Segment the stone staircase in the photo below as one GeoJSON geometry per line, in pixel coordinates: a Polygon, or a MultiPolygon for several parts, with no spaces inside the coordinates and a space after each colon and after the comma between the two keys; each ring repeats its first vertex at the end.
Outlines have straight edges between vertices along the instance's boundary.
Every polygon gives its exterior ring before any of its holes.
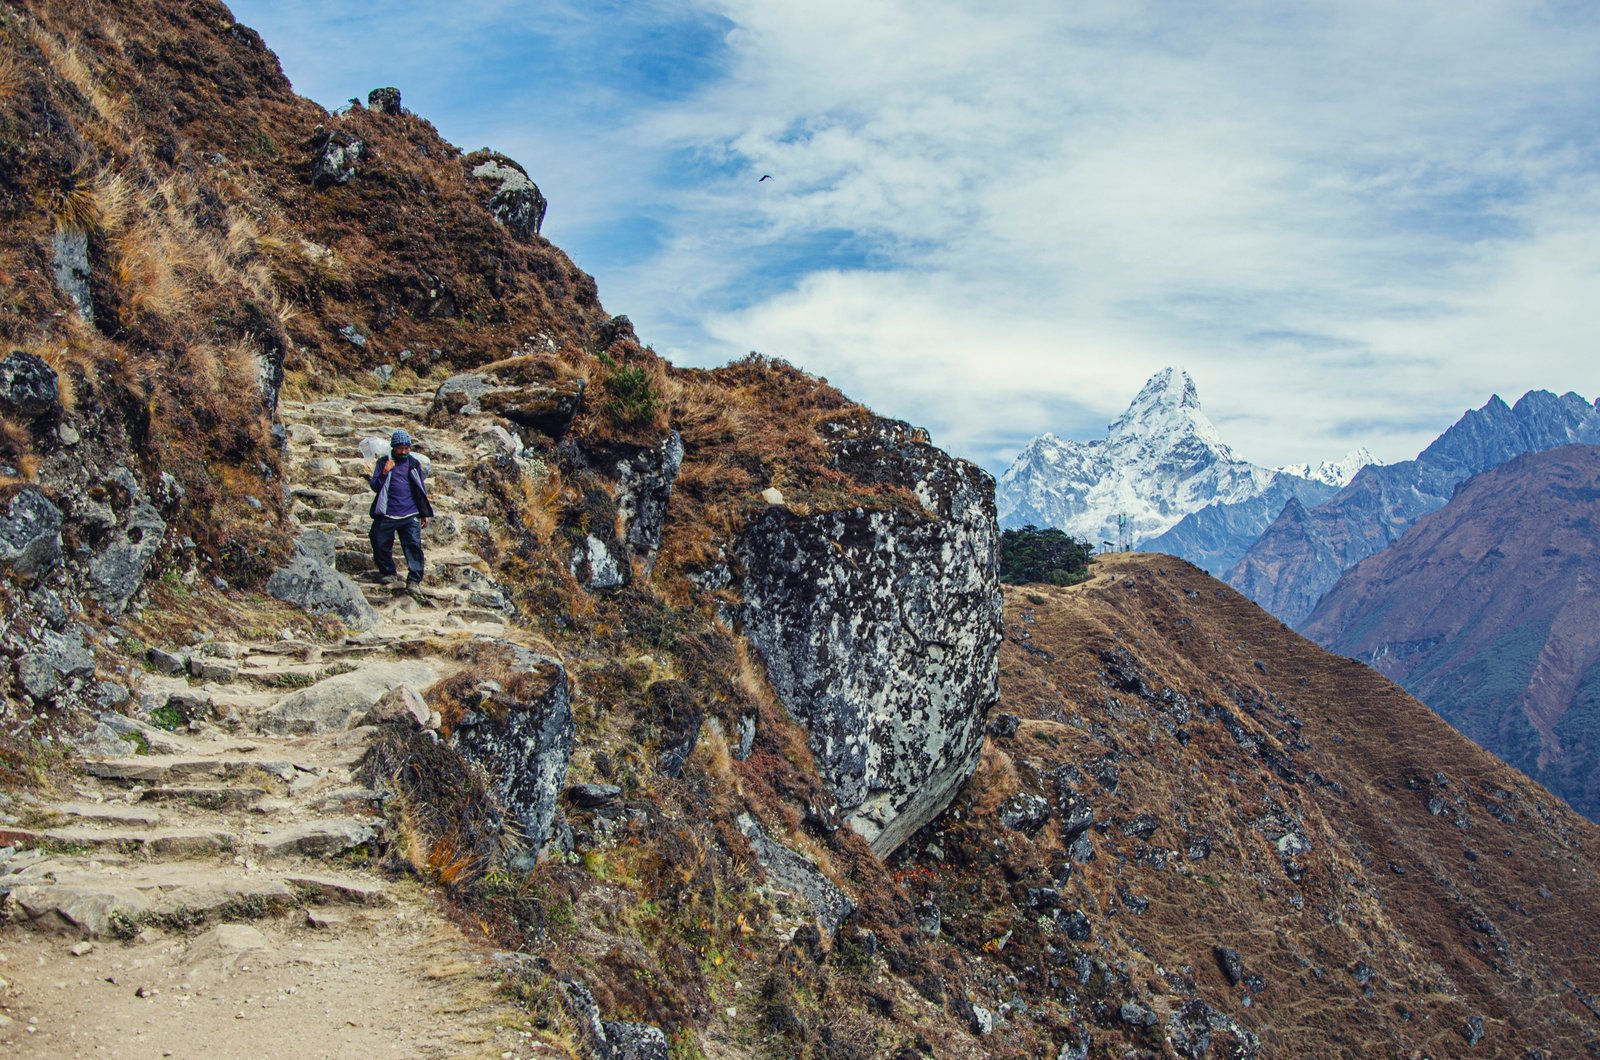
{"type": "MultiPolygon", "coordinates": [[[[356,449],[360,439],[405,427],[419,437],[415,451],[431,458],[430,490],[437,516],[423,536],[429,570],[421,592],[410,594],[366,581],[359,584],[380,618],[372,628],[324,644],[290,639],[210,642],[160,660],[174,673],[147,672],[138,691],[145,704],[200,704],[201,719],[174,733],[131,719],[109,718],[124,741],[148,753],[91,757],[58,787],[63,797],[14,804],[15,826],[0,826],[0,889],[14,934],[16,926],[88,939],[138,939],[150,933],[231,922],[274,923],[287,932],[337,906],[371,910],[395,903],[395,886],[368,867],[387,836],[377,793],[361,785],[356,768],[378,728],[357,723],[372,705],[400,684],[419,690],[461,666],[447,647],[477,637],[519,641],[503,600],[469,540],[488,529],[467,482],[469,462],[496,445],[488,431],[474,437],[419,428],[432,390],[282,403],[279,412],[289,432],[288,475],[296,522],[332,535],[340,570],[365,575],[372,567],[367,539],[370,465],[356,449]]],[[[409,915],[444,926],[445,921],[416,887],[404,886],[409,915]]],[[[462,952],[483,957],[461,938],[462,952]]]]}

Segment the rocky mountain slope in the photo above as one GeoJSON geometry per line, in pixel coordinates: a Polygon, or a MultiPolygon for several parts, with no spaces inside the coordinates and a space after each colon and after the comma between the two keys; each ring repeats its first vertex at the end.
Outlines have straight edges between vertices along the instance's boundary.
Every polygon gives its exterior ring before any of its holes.
{"type": "Polygon", "coordinates": [[[1317,505],[1334,495],[1339,487],[1324,482],[1287,474],[1278,474],[1260,494],[1244,500],[1212,503],[1188,514],[1170,529],[1139,544],[1139,551],[1172,555],[1187,560],[1218,577],[1234,566],[1288,505],[1317,505]]]}
{"type": "Polygon", "coordinates": [[[1306,634],[1334,650],[1361,660],[1398,682],[1472,739],[1549,787],[1591,818],[1600,815],[1600,738],[1595,711],[1600,708],[1600,629],[1595,592],[1600,582],[1600,447],[1565,446],[1515,458],[1464,483],[1445,507],[1420,519],[1400,541],[1346,571],[1304,623],[1306,634]]]}
{"type": "Polygon", "coordinates": [[[1509,408],[1497,395],[1478,410],[1470,410],[1412,461],[1365,468],[1339,493],[1316,507],[1290,502],[1226,575],[1226,580],[1292,626],[1301,624],[1345,569],[1396,542],[1419,517],[1444,505],[1461,481],[1519,455],[1573,443],[1600,443],[1600,415],[1595,405],[1573,392],[1558,396],[1546,391],[1530,391],[1509,408]]]}
{"type": "Polygon", "coordinates": [[[1087,1019],[1093,1056],[1133,1049],[1178,1056],[1586,1055],[1600,1046],[1593,950],[1600,877],[1600,832],[1564,804],[1451,729],[1428,708],[1367,667],[1323,650],[1198,569],[1163,556],[1100,556],[1083,586],[1008,588],[999,709],[980,770],[948,814],[902,852],[911,882],[940,910],[943,935],[991,947],[1032,1016],[1061,1004],[1087,1019]],[[995,916],[1009,897],[1017,913],[995,916]]]}
{"type": "Polygon", "coordinates": [[[1135,542],[1163,533],[1189,513],[1211,503],[1239,501],[1261,495],[1279,474],[1235,458],[1201,408],[1193,379],[1180,368],[1166,368],[1151,377],[1121,416],[1110,424],[1105,440],[1077,442],[1046,434],[1029,443],[998,481],[996,495],[1002,526],[1015,527],[1029,524],[1057,528],[1095,543],[1117,540],[1117,515],[1127,515],[1135,542]]]}
{"type": "Polygon", "coordinates": [[[1338,460],[1325,460],[1314,466],[1307,463],[1284,465],[1274,469],[1294,476],[1308,479],[1338,488],[1347,485],[1357,472],[1369,464],[1379,463],[1366,447],[1357,447],[1338,460]]]}

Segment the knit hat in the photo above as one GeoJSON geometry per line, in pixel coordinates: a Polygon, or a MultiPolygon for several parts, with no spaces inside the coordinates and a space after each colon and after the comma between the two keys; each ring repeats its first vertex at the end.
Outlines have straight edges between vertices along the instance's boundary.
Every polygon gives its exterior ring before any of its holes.
{"type": "Polygon", "coordinates": [[[403,445],[408,446],[412,444],[412,438],[406,430],[402,429],[394,432],[391,437],[391,446],[394,447],[403,445]]]}

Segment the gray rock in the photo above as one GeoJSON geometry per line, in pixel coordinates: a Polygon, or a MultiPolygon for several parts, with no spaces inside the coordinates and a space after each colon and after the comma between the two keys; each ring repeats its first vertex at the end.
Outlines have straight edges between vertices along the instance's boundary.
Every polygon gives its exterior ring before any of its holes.
{"type": "Polygon", "coordinates": [[[320,858],[336,856],[372,842],[379,837],[379,832],[368,822],[352,819],[320,819],[306,822],[277,830],[256,842],[255,847],[263,857],[279,857],[300,856],[320,858]]]}
{"type": "Polygon", "coordinates": [[[574,576],[590,591],[601,591],[620,587],[627,582],[630,569],[623,557],[617,554],[617,546],[609,535],[603,538],[592,533],[574,544],[569,566],[574,576]]]}
{"type": "Polygon", "coordinates": [[[1158,820],[1149,814],[1140,814],[1123,823],[1121,829],[1124,835],[1141,839],[1149,839],[1160,826],[1158,820]]]}
{"type": "Polygon", "coordinates": [[[737,723],[737,730],[738,742],[732,753],[735,759],[741,761],[747,760],[752,752],[757,726],[757,716],[753,713],[747,713],[740,716],[737,723]]]}
{"type": "Polygon", "coordinates": [[[351,136],[343,131],[335,130],[326,136],[313,163],[312,172],[312,183],[319,188],[347,184],[359,171],[360,166],[369,154],[363,140],[351,136]]]}
{"type": "Polygon", "coordinates": [[[1168,1037],[1175,1051],[1187,1060],[1203,1060],[1212,1055],[1235,1057],[1248,1060],[1257,1056],[1260,1046],[1258,1037],[1232,1017],[1196,997],[1187,1002],[1174,1013],[1168,1024],[1168,1037]]]}
{"type": "Polygon", "coordinates": [[[0,410],[27,419],[39,418],[59,411],[60,406],[58,377],[55,370],[39,357],[16,349],[0,362],[0,410]]]}
{"type": "Polygon", "coordinates": [[[373,369],[371,374],[382,384],[387,384],[393,377],[395,370],[394,366],[386,364],[373,369]]]}
{"type": "Polygon", "coordinates": [[[824,933],[831,939],[836,935],[843,921],[855,911],[856,904],[823,873],[813,861],[770,838],[749,814],[742,814],[735,820],[741,832],[750,840],[753,851],[774,886],[798,895],[810,905],[824,933]]]}
{"type": "Polygon", "coordinates": [[[942,911],[937,904],[930,900],[917,905],[914,912],[920,930],[931,937],[937,937],[942,929],[942,911]]]}
{"type": "Polygon", "coordinates": [[[1153,1027],[1159,1024],[1159,1016],[1146,1005],[1131,1003],[1125,1003],[1120,1006],[1119,1017],[1124,1024],[1135,1028],[1153,1027]]]}
{"type": "Polygon", "coordinates": [[[296,542],[294,555],[288,565],[276,571],[269,577],[266,588],[272,595],[296,605],[313,614],[337,616],[353,629],[364,630],[376,626],[380,619],[355,582],[335,568],[334,539],[324,531],[305,531],[296,542]]]}
{"type": "Polygon", "coordinates": [[[0,510],[0,563],[11,576],[23,581],[31,581],[50,571],[60,562],[62,513],[41,490],[33,486],[23,486],[0,510]]]}
{"type": "Polygon", "coordinates": [[[428,423],[444,416],[492,415],[502,417],[523,432],[531,431],[555,441],[563,439],[582,405],[585,387],[581,381],[553,377],[544,358],[518,357],[487,368],[450,377],[442,383],[436,393],[427,416],[428,423]]]}
{"type": "Polygon", "coordinates": [[[1075,910],[1070,913],[1059,916],[1058,923],[1060,927],[1070,940],[1081,942],[1086,941],[1092,933],[1090,923],[1086,915],[1080,910],[1075,910]]]}
{"type": "Polygon", "coordinates": [[[1485,1037],[1485,1025],[1484,1018],[1480,1015],[1473,1015],[1466,1022],[1462,1030],[1463,1035],[1466,1039],[1469,1045],[1474,1047],[1485,1037]]]}
{"type": "Polygon", "coordinates": [[[1092,1039],[1088,1031],[1081,1028],[1075,1028],[1076,1036],[1063,1043],[1057,1053],[1056,1060],[1088,1060],[1092,1039]]]}
{"type": "Polygon", "coordinates": [[[611,1060],[670,1060],[668,1039],[662,1030],[650,1024],[613,1021],[606,1021],[603,1025],[606,1043],[609,1047],[611,1060]]]}
{"type": "Polygon", "coordinates": [[[622,788],[616,785],[602,784],[578,784],[567,788],[567,796],[572,805],[584,809],[593,809],[616,804],[621,798],[622,788]]]}
{"type": "Polygon", "coordinates": [[[672,487],[684,457],[684,447],[679,433],[674,430],[658,445],[640,451],[618,463],[615,475],[618,483],[617,506],[626,523],[626,539],[635,556],[642,559],[646,574],[652,568],[666,518],[672,487]]]}
{"type": "Polygon", "coordinates": [[[132,886],[100,885],[25,884],[11,889],[7,905],[15,922],[34,930],[52,931],[91,938],[106,936],[121,928],[130,926],[150,913],[149,901],[132,886]]]}
{"type": "Polygon", "coordinates": [[[37,700],[52,699],[71,679],[87,677],[94,673],[95,658],[78,633],[63,634],[47,629],[41,632],[41,642],[33,651],[25,652],[17,662],[18,677],[26,691],[37,700]]]}
{"type": "Polygon", "coordinates": [[[259,715],[258,723],[263,730],[270,732],[304,734],[344,730],[392,689],[401,684],[425,687],[439,678],[439,672],[429,663],[413,660],[389,662],[368,662],[359,670],[326,678],[286,697],[259,715]]]}
{"type": "MultiPolygon", "coordinates": [[[[473,178],[495,187],[486,203],[487,208],[513,235],[526,242],[539,235],[548,205],[547,200],[521,166],[506,157],[492,153],[476,163],[470,171],[473,178]]],[[[481,157],[476,154],[468,159],[470,164],[481,157]]]]}
{"type": "Polygon", "coordinates": [[[860,480],[901,486],[919,499],[922,511],[853,509],[800,516],[783,507],[771,507],[754,518],[735,547],[745,572],[739,617],[786,709],[804,724],[819,768],[852,826],[882,858],[943,809],[975,766],[987,711],[998,697],[997,657],[1001,628],[993,484],[986,472],[937,450],[906,424],[874,420],[867,426],[839,426],[833,446],[838,466],[860,480]]]}
{"type": "Polygon", "coordinates": [[[1047,801],[1039,796],[1027,793],[1018,793],[1005,800],[1000,807],[999,815],[1002,825],[1010,829],[1030,834],[1036,833],[1049,818],[1050,809],[1047,801]]]}
{"type": "Polygon", "coordinates": [[[420,693],[409,684],[401,684],[389,690],[354,725],[384,724],[393,721],[404,721],[422,730],[428,728],[432,711],[420,693]]]}
{"type": "Polygon", "coordinates": [[[391,115],[399,115],[403,113],[401,102],[401,94],[399,89],[394,87],[380,87],[369,92],[367,99],[367,105],[370,110],[377,113],[391,115]]]}
{"type": "Polygon", "coordinates": [[[557,798],[563,787],[575,737],[570,680],[564,667],[556,660],[508,643],[499,643],[498,648],[509,655],[513,669],[522,675],[517,684],[538,690],[525,698],[516,698],[504,691],[492,693],[493,711],[486,713],[471,711],[457,721],[450,743],[465,757],[481,767],[490,779],[490,788],[504,810],[519,822],[520,839],[526,846],[517,863],[529,866],[550,836],[557,809],[557,798]]]}
{"type": "Polygon", "coordinates": [[[199,680],[227,683],[236,679],[241,666],[232,660],[204,657],[199,655],[194,655],[189,658],[188,665],[189,674],[199,680]]]}
{"type": "Polygon", "coordinates": [[[1244,972],[1241,958],[1238,952],[1226,946],[1216,945],[1213,949],[1213,954],[1219,968],[1227,979],[1230,985],[1237,985],[1244,979],[1244,972]]]}
{"type": "MultiPolygon", "coordinates": [[[[89,577],[91,594],[109,611],[120,614],[140,588],[152,562],[161,546],[167,525],[153,506],[135,494],[122,527],[90,562],[89,577]]],[[[124,481],[131,481],[131,475],[126,475],[124,481]]]]}
{"type": "Polygon", "coordinates": [[[189,656],[185,653],[174,653],[168,652],[158,647],[150,647],[147,653],[147,658],[151,665],[157,672],[169,675],[176,675],[186,672],[188,668],[189,656]]]}
{"type": "Polygon", "coordinates": [[[94,323],[95,315],[90,286],[90,264],[88,254],[88,234],[76,229],[57,227],[52,238],[52,272],[58,286],[66,295],[86,321],[94,323]]]}
{"type": "Polygon", "coordinates": [[[969,1014],[969,1025],[974,1034],[985,1037],[994,1031],[996,1024],[996,1019],[993,1013],[984,1006],[969,1002],[968,1008],[969,1014]]]}

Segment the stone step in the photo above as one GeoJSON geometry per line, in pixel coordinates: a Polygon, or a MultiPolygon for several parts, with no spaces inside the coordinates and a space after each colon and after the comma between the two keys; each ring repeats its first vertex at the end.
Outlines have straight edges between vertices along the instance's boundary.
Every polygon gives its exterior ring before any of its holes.
{"type": "Polygon", "coordinates": [[[288,761],[238,757],[201,757],[152,755],[109,759],[91,759],[85,762],[85,769],[89,774],[103,779],[133,783],[162,784],[171,779],[201,777],[236,778],[248,776],[258,771],[265,776],[284,781],[291,781],[295,775],[295,766],[288,761]]]}
{"type": "Polygon", "coordinates": [[[197,785],[193,786],[160,786],[143,789],[139,796],[141,801],[183,803],[202,809],[217,811],[247,809],[259,803],[266,797],[266,793],[255,788],[220,785],[197,785]]]}
{"type": "Polygon", "coordinates": [[[123,803],[93,803],[71,802],[46,805],[45,811],[64,817],[106,825],[152,828],[160,824],[160,814],[152,809],[142,809],[123,803]]]}
{"type": "Polygon", "coordinates": [[[309,821],[273,830],[265,836],[255,839],[252,845],[258,856],[264,859],[276,859],[292,857],[331,858],[380,840],[382,835],[381,819],[360,820],[352,818],[333,818],[309,821]]]}
{"type": "Polygon", "coordinates": [[[249,874],[232,866],[204,865],[194,862],[148,864],[113,871],[102,866],[92,868],[73,858],[44,862],[37,871],[0,883],[9,890],[14,923],[24,928],[93,938],[109,935],[130,935],[140,923],[153,922],[184,928],[209,920],[259,916],[297,904],[300,889],[276,874],[249,874]]]}
{"type": "Polygon", "coordinates": [[[101,829],[85,826],[70,826],[37,831],[11,830],[9,834],[0,832],[10,842],[35,846],[51,845],[137,852],[161,856],[174,856],[219,853],[233,849],[237,838],[227,830],[204,828],[101,829]]]}
{"type": "Polygon", "coordinates": [[[381,883],[337,876],[301,873],[285,873],[282,878],[284,882],[309,896],[323,901],[367,905],[383,904],[387,901],[385,889],[381,883]]]}

